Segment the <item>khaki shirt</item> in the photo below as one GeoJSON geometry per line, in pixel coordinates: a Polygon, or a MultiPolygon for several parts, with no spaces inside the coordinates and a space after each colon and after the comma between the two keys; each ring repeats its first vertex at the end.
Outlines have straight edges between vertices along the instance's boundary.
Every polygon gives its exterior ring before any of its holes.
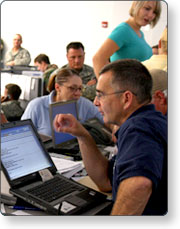
{"type": "Polygon", "coordinates": [[[12,52],[12,50],[7,53],[5,57],[5,64],[6,64],[11,61],[14,61],[15,63],[15,65],[26,65],[26,66],[30,64],[31,60],[30,54],[29,53],[26,49],[22,48],[20,48],[16,53],[12,52]]]}

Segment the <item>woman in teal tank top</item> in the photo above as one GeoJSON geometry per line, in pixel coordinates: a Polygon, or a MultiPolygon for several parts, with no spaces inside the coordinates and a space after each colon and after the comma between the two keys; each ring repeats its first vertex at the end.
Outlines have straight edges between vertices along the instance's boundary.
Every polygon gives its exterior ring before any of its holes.
{"type": "Polygon", "coordinates": [[[150,24],[152,28],[156,25],[159,19],[161,11],[161,5],[160,1],[133,1],[129,13],[130,17],[127,21],[123,22],[116,27],[108,37],[100,48],[97,52],[93,58],[93,64],[95,73],[98,79],[100,69],[109,62],[115,61],[119,59],[136,59],[140,61],[143,61],[150,58],[152,55],[152,49],[145,41],[143,32],[140,30],[142,26],[146,26],[146,25],[150,24]]]}

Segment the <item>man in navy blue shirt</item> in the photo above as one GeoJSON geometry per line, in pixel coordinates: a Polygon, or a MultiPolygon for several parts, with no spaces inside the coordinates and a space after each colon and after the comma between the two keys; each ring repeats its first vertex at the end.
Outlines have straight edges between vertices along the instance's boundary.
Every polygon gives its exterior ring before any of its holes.
{"type": "Polygon", "coordinates": [[[54,124],[56,131],[67,132],[77,137],[81,151],[86,170],[92,179],[103,192],[112,191],[114,204],[111,213],[113,215],[163,215],[167,213],[167,123],[166,119],[161,113],[156,111],[154,106],[151,102],[152,96],[152,78],[148,70],[139,61],[127,59],[113,62],[107,65],[101,70],[96,89],[96,97],[94,102],[103,116],[105,123],[117,125],[119,129],[116,134],[117,139],[118,153],[111,160],[107,160],[96,147],[96,145],[90,135],[76,119],[70,115],[62,115],[60,114],[55,117],[54,124]]]}

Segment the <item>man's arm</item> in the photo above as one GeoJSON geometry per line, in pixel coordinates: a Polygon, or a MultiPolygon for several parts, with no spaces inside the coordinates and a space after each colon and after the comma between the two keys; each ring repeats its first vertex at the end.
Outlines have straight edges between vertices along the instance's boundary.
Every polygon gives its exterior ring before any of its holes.
{"type": "Polygon", "coordinates": [[[13,60],[12,55],[10,50],[9,52],[6,53],[4,62],[6,66],[7,64],[7,66],[10,65],[11,67],[12,63],[10,63],[14,61],[13,60]]]}
{"type": "Polygon", "coordinates": [[[14,61],[13,58],[11,51],[10,53],[9,51],[6,55],[5,60],[5,65],[9,66],[20,65],[29,65],[31,61],[31,57],[28,51],[24,49],[20,51],[18,55],[19,55],[22,57],[20,58],[19,59],[17,55],[17,57],[14,61]]]}
{"type": "Polygon", "coordinates": [[[152,192],[152,181],[149,179],[145,177],[139,176],[135,177],[128,178],[122,181],[119,186],[115,202],[112,210],[111,215],[141,215],[143,212],[147,203],[152,192]]]}
{"type": "Polygon", "coordinates": [[[15,62],[13,61],[9,61],[11,62],[7,62],[6,65],[9,66],[14,66],[15,64],[15,62]]]}
{"type": "Polygon", "coordinates": [[[90,86],[95,85],[97,81],[96,81],[95,77],[94,79],[89,80],[86,85],[90,86]]]}
{"type": "Polygon", "coordinates": [[[18,58],[18,55],[17,57],[14,61],[14,65],[29,65],[31,61],[31,57],[29,52],[25,49],[24,49],[22,50],[21,50],[19,54],[21,57],[22,58],[18,58]]]}
{"type": "Polygon", "coordinates": [[[1,124],[7,123],[8,122],[2,110],[1,111],[1,124]]]}
{"type": "Polygon", "coordinates": [[[84,164],[88,174],[91,178],[94,181],[101,191],[108,192],[106,191],[111,191],[112,189],[108,175],[108,168],[109,164],[107,158],[106,159],[98,149],[95,142],[87,130],[77,121],[73,115],[69,114],[60,114],[55,116],[54,123],[54,127],[57,132],[64,132],[69,133],[77,137],[84,164]]]}
{"type": "Polygon", "coordinates": [[[107,158],[104,157],[97,147],[95,142],[86,129],[83,137],[79,137],[78,140],[79,145],[83,160],[84,164],[88,174],[91,178],[94,181],[101,191],[107,192],[112,190],[112,185],[111,187],[110,181],[108,175],[108,168],[109,164],[107,158]]]}

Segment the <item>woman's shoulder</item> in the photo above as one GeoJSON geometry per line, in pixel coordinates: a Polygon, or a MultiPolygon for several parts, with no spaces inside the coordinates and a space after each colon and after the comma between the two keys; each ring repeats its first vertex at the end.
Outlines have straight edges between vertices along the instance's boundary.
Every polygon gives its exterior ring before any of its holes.
{"type": "Polygon", "coordinates": [[[30,101],[28,105],[31,106],[40,106],[48,104],[47,105],[49,104],[48,99],[48,95],[44,96],[43,96],[35,98],[30,101]]]}
{"type": "Polygon", "coordinates": [[[122,37],[126,37],[129,32],[130,34],[131,30],[129,26],[126,22],[123,22],[121,23],[116,27],[114,29],[109,36],[109,38],[113,37],[114,36],[118,36],[118,39],[120,34],[121,36],[122,37]]]}
{"type": "Polygon", "coordinates": [[[80,104],[88,104],[93,105],[93,103],[88,99],[82,96],[78,99],[77,103],[80,104]]]}
{"type": "Polygon", "coordinates": [[[98,108],[93,104],[93,102],[86,98],[82,96],[81,96],[78,101],[78,105],[82,107],[86,110],[92,109],[90,110],[94,109],[93,110],[98,108]]]}
{"type": "Polygon", "coordinates": [[[130,30],[130,25],[129,27],[128,23],[124,22],[120,23],[114,30],[123,30],[127,31],[130,30]]]}

